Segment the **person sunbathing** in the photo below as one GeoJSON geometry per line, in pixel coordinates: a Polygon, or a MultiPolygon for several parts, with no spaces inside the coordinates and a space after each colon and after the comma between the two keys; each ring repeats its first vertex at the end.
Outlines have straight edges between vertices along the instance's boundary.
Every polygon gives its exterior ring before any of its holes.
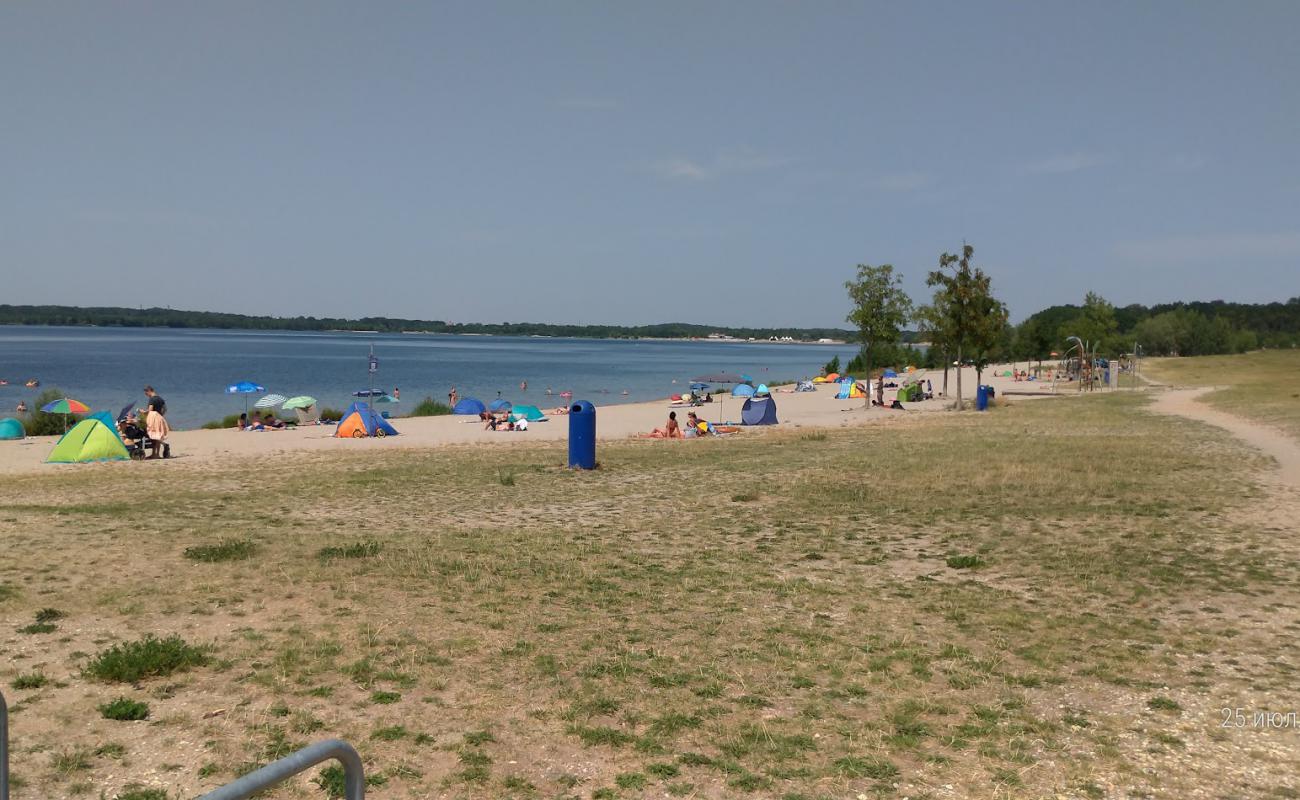
{"type": "Polygon", "coordinates": [[[268,412],[263,415],[262,423],[266,428],[279,430],[285,428],[286,426],[284,422],[268,412]]]}
{"type": "Polygon", "coordinates": [[[639,438],[666,439],[679,439],[684,437],[677,421],[676,412],[672,411],[669,416],[665,426],[661,428],[656,428],[649,433],[641,434],[639,438]]]}

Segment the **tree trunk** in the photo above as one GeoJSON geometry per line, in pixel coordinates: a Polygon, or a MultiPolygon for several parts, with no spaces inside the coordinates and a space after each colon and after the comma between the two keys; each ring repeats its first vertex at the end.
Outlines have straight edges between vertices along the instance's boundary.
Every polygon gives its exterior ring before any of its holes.
{"type": "Polygon", "coordinates": [[[867,389],[864,393],[864,408],[870,408],[871,400],[871,377],[872,367],[869,349],[864,355],[864,361],[866,369],[866,378],[865,385],[867,389]]]}
{"type": "Polygon", "coordinates": [[[943,354],[944,362],[943,383],[942,394],[946,399],[948,396],[948,383],[950,363],[947,352],[943,354]]]}
{"type": "Polygon", "coordinates": [[[957,392],[956,411],[963,411],[962,384],[962,349],[959,345],[957,349],[956,368],[956,390],[957,392]]]}

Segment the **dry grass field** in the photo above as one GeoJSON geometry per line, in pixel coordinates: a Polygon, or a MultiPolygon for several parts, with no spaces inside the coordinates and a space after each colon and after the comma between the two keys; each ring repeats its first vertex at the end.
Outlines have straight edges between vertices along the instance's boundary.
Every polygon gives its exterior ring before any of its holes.
{"type": "MultiPolygon", "coordinates": [[[[1255,481],[1265,463],[1216,429],[1147,412],[1144,396],[1125,394],[1007,404],[987,414],[928,414],[855,429],[774,431],[696,442],[632,442],[601,446],[597,472],[567,472],[563,445],[300,456],[208,466],[174,462],[65,468],[0,483],[0,685],[10,701],[16,800],[75,797],[141,800],[192,796],[320,738],[344,737],[364,755],[374,798],[598,798],[1300,797],[1300,729],[1253,725],[1255,711],[1291,712],[1299,706],[1300,562],[1296,499],[1255,481]]],[[[271,792],[273,798],[325,798],[337,784],[317,772],[271,792]]]]}
{"type": "Polygon", "coordinates": [[[1268,350],[1233,356],[1150,359],[1143,367],[1148,376],[1165,383],[1184,386],[1214,386],[1222,388],[1203,398],[1204,402],[1222,410],[1261,422],[1284,431],[1294,438],[1300,439],[1300,350],[1268,350]]]}

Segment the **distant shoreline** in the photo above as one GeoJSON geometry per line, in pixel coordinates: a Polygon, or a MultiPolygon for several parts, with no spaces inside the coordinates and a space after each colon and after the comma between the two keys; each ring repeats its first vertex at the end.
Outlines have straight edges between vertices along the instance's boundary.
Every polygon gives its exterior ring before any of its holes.
{"type": "Polygon", "coordinates": [[[853,331],[839,328],[759,327],[722,326],[672,322],[643,325],[579,325],[529,322],[485,323],[466,323],[386,317],[336,318],[255,316],[217,312],[148,308],[0,305],[0,325],[43,327],[151,328],[388,334],[460,335],[600,339],[659,340],[687,340],[845,345],[853,338],[853,331]]]}

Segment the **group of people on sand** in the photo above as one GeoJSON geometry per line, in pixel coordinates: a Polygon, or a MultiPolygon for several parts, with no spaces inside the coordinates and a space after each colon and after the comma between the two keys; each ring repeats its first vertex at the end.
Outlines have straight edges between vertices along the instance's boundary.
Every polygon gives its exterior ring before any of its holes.
{"type": "Polygon", "coordinates": [[[521,417],[516,420],[511,420],[509,412],[504,411],[492,412],[485,410],[479,414],[480,421],[484,422],[484,430],[501,431],[528,431],[528,419],[521,417]]]}
{"type": "Polygon", "coordinates": [[[243,431],[281,430],[286,428],[287,424],[269,411],[265,411],[260,417],[255,411],[251,416],[247,413],[241,413],[235,425],[236,429],[243,431]]]}
{"type": "Polygon", "coordinates": [[[171,458],[171,447],[166,441],[170,433],[170,427],[166,419],[166,402],[151,385],[146,385],[143,391],[147,398],[146,406],[134,416],[125,415],[117,421],[118,429],[124,440],[128,442],[138,441],[144,438],[151,447],[151,453],[144,458],[148,459],[171,458]]]}
{"type": "Polygon", "coordinates": [[[693,438],[706,435],[710,432],[710,423],[699,419],[695,411],[688,412],[685,429],[678,424],[676,411],[671,411],[665,425],[648,433],[640,434],[639,438],[658,439],[676,439],[693,438]]]}

